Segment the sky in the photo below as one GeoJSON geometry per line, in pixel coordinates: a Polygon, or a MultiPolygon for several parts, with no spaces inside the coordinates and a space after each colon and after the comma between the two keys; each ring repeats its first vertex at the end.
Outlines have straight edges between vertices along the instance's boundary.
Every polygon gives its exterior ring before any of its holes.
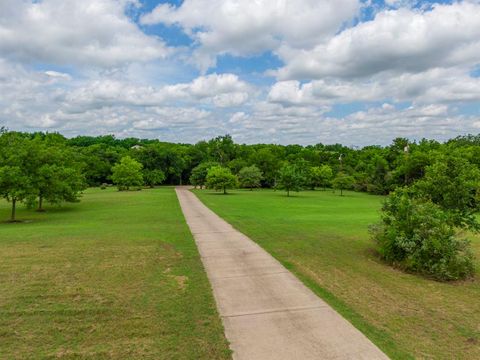
{"type": "Polygon", "coordinates": [[[134,0],[0,0],[0,125],[12,130],[58,132],[68,136],[113,134],[119,138],[134,137],[191,143],[229,133],[238,143],[323,144],[341,143],[349,146],[384,145],[399,137],[445,140],[459,135],[480,133],[480,0],[452,1],[372,0],[181,0],[172,1],[134,0]]]}

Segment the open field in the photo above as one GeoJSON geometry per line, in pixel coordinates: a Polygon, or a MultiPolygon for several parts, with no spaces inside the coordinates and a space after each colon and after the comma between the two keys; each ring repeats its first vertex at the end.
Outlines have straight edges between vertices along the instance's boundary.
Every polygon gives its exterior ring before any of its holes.
{"type": "MultiPolygon", "coordinates": [[[[285,193],[267,190],[257,191],[233,191],[231,195],[224,196],[204,190],[195,192],[203,202],[238,229],[249,236],[290,269],[311,288],[360,329],[392,358],[480,359],[480,277],[465,282],[447,283],[436,282],[390,268],[378,260],[373,250],[374,246],[368,235],[368,225],[378,220],[381,197],[358,193],[348,192],[344,198],[329,191],[302,192],[297,196],[286,198],[285,193]]],[[[477,259],[477,266],[480,270],[480,236],[470,236],[477,259]]]]}
{"type": "MultiPolygon", "coordinates": [[[[80,203],[41,213],[19,210],[18,218],[30,221],[18,224],[0,223],[0,359],[82,358],[149,359],[229,359],[229,352],[207,279],[200,261],[194,242],[182,215],[173,188],[163,188],[138,192],[118,192],[113,189],[103,190],[88,190],[80,203]]],[[[0,201],[0,219],[7,219],[9,215],[8,203],[0,201]]]]}

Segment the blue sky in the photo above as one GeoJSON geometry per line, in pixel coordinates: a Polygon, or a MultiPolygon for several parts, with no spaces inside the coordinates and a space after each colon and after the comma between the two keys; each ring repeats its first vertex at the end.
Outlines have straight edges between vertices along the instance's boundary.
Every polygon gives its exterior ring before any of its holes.
{"type": "Polygon", "coordinates": [[[139,0],[3,0],[0,5],[0,125],[16,130],[33,131],[58,131],[68,136],[111,133],[121,137],[132,136],[182,142],[193,142],[228,133],[239,142],[263,142],[312,144],[341,142],[347,145],[387,144],[395,137],[447,139],[462,134],[480,132],[480,4],[477,0],[462,1],[362,0],[201,0],[169,1],[139,0]]]}

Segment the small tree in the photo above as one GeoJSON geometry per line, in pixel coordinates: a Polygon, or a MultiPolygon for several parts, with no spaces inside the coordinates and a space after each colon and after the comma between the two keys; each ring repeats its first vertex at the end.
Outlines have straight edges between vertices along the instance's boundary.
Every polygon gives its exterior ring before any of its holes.
{"type": "Polygon", "coordinates": [[[227,188],[233,188],[237,186],[238,180],[236,176],[231,173],[230,169],[224,167],[218,166],[212,166],[208,171],[206,179],[206,183],[207,187],[217,190],[223,190],[223,194],[227,194],[227,188]]]}
{"type": "Polygon", "coordinates": [[[27,199],[35,193],[28,176],[20,166],[7,166],[9,165],[0,167],[0,195],[12,204],[10,221],[16,221],[16,204],[27,199]]]}
{"type": "Polygon", "coordinates": [[[296,166],[289,164],[285,164],[280,170],[278,174],[277,183],[278,188],[285,190],[287,193],[288,198],[291,192],[289,191],[294,191],[299,192],[302,188],[305,182],[305,178],[300,170],[296,166]]]}
{"type": "MultiPolygon", "coordinates": [[[[30,167],[29,172],[33,187],[35,188],[38,199],[38,211],[43,211],[43,205],[44,201],[54,204],[58,204],[64,201],[69,202],[78,202],[82,190],[86,188],[86,181],[81,171],[79,162],[76,162],[74,154],[68,149],[60,144],[52,143],[48,143],[49,139],[44,139],[37,137],[31,142],[32,150],[30,157],[30,167]]],[[[35,202],[32,198],[30,202],[35,202]]]]}
{"type": "Polygon", "coordinates": [[[16,207],[18,203],[29,199],[35,196],[36,192],[32,184],[30,170],[32,166],[32,150],[31,141],[22,136],[21,134],[2,130],[0,134],[0,196],[12,203],[11,216],[10,221],[16,221],[16,207]]]}
{"type": "Polygon", "coordinates": [[[201,188],[206,185],[208,170],[213,166],[219,165],[217,163],[209,162],[205,162],[198,165],[194,168],[193,167],[192,172],[190,178],[190,182],[195,188],[198,186],[201,188]]]}
{"type": "Polygon", "coordinates": [[[139,187],[143,185],[142,165],[138,162],[129,156],[124,156],[119,163],[115,164],[112,168],[112,180],[118,187],[119,191],[128,190],[133,186],[139,187]]]}
{"type": "Polygon", "coordinates": [[[58,204],[64,201],[69,202],[78,202],[82,190],[86,189],[86,183],[84,177],[76,168],[64,166],[60,164],[45,164],[39,168],[34,177],[34,187],[36,190],[38,197],[38,211],[43,211],[43,202],[45,200],[53,204],[58,204]]]}
{"type": "Polygon", "coordinates": [[[164,182],[166,178],[165,174],[162,170],[158,169],[150,170],[145,170],[144,168],[143,173],[143,177],[146,185],[152,188],[156,185],[160,185],[164,182]]]}
{"type": "Polygon", "coordinates": [[[326,164],[319,167],[312,167],[310,170],[310,182],[313,189],[316,187],[322,187],[324,191],[326,188],[330,183],[333,177],[333,172],[332,168],[328,165],[326,165],[326,164]]]}
{"type": "Polygon", "coordinates": [[[354,178],[342,172],[339,172],[333,181],[333,185],[334,189],[339,189],[340,191],[340,196],[343,196],[343,190],[345,189],[349,189],[353,186],[354,182],[354,178]]]}
{"type": "Polygon", "coordinates": [[[254,165],[251,166],[245,167],[244,167],[240,170],[239,175],[238,174],[240,185],[243,187],[250,188],[248,189],[253,190],[253,188],[257,188],[260,187],[262,178],[263,178],[262,172],[254,165]]]}

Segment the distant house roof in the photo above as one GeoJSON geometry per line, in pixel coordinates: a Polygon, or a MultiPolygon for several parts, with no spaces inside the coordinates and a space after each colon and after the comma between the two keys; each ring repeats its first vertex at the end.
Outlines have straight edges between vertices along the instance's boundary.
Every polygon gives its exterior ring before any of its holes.
{"type": "Polygon", "coordinates": [[[137,150],[143,148],[143,146],[139,145],[135,145],[130,148],[132,149],[136,149],[137,150]]]}

